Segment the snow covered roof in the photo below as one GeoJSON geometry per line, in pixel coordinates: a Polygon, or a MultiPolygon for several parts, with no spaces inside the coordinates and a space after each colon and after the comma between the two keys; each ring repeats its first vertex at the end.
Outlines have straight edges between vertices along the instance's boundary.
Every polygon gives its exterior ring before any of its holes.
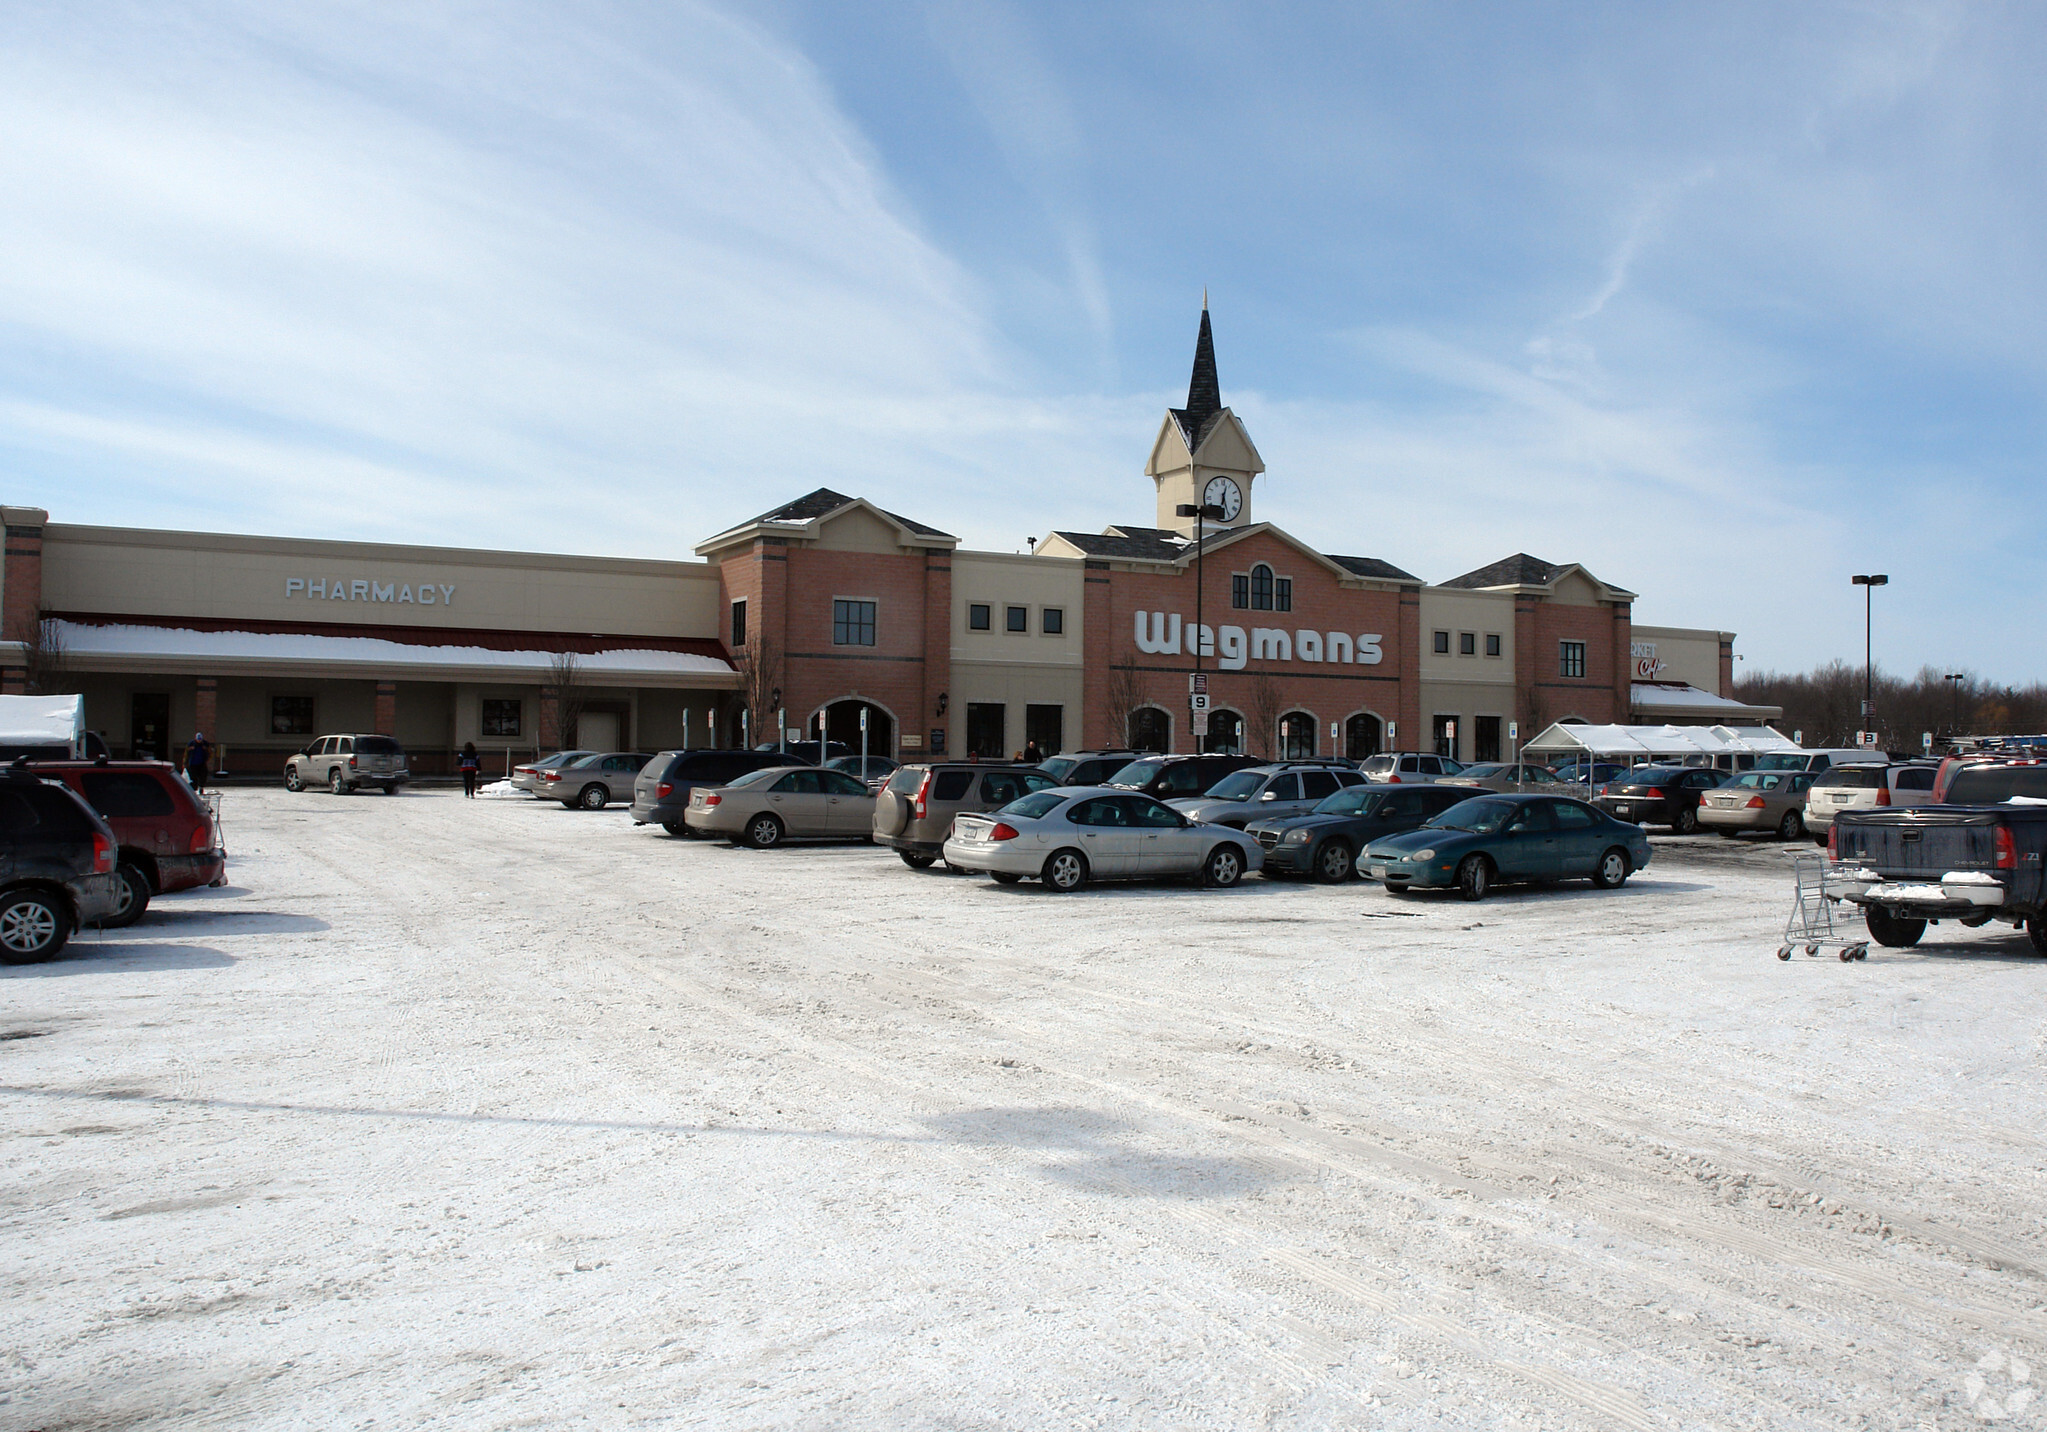
{"type": "Polygon", "coordinates": [[[1558,724],[1548,727],[1522,746],[1523,753],[1536,754],[1551,752],[1618,757],[1712,755],[1735,753],[1757,754],[1800,749],[1794,742],[1770,727],[1607,725],[1558,724]]]}
{"type": "Polygon", "coordinates": [[[49,696],[0,695],[0,744],[11,746],[48,745],[72,746],[82,751],[84,727],[84,696],[72,694],[49,696]]]}
{"type": "MultiPolygon", "coordinates": [[[[64,621],[56,624],[68,660],[93,670],[189,670],[215,674],[284,668],[314,674],[373,676],[396,672],[412,679],[525,682],[544,680],[555,653],[545,650],[498,650],[474,646],[418,645],[380,638],[206,630],[136,625],[98,625],[64,621]]],[[[737,680],[727,661],[698,654],[648,649],[620,648],[576,655],[584,679],[619,684],[725,688],[737,680]]]]}
{"type": "Polygon", "coordinates": [[[1733,720],[1768,720],[1782,715],[1781,707],[1750,705],[1714,694],[1682,682],[1636,682],[1631,685],[1630,703],[1632,711],[1648,715],[1718,716],[1733,720]]]}

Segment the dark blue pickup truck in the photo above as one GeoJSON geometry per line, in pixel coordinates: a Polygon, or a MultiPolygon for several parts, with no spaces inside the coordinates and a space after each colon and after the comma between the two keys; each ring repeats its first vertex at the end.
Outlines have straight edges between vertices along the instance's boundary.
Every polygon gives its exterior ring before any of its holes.
{"type": "Polygon", "coordinates": [[[1903,948],[1917,944],[1928,925],[1950,918],[1971,929],[2001,920],[2026,931],[2036,952],[2047,956],[2047,890],[2043,890],[2043,855],[2047,855],[2047,764],[2029,761],[1963,768],[1949,781],[1944,805],[1846,810],[1835,816],[1829,843],[1830,885],[1863,909],[1870,936],[1882,945],[1903,948]]]}

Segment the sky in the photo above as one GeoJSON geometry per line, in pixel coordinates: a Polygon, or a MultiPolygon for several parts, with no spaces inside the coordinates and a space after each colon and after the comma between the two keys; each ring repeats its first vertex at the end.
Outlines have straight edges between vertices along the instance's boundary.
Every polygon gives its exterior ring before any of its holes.
{"type": "Polygon", "coordinates": [[[1005,552],[1042,533],[1155,520],[1143,463],[1165,408],[1183,401],[1203,292],[1210,298],[1223,391],[1265,458],[1253,512],[1327,551],[1380,557],[1436,582],[1522,550],[1637,591],[1636,622],[1734,630],[1743,672],[1861,658],[1864,605],[1851,573],[1888,573],[1874,604],[1877,661],[2024,682],[2047,676],[2047,557],[2037,531],[2047,320],[2047,7],[1997,3],[1139,4],[700,3],[0,4],[0,498],[73,522],[678,558],[711,533],[824,484],[1005,552]]]}

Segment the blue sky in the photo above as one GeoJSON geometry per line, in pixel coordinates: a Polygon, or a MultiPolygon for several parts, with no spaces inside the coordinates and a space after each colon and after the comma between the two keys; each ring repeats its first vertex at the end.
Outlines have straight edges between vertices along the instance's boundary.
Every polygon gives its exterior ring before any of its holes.
{"type": "Polygon", "coordinates": [[[1879,569],[1878,658],[2027,681],[2047,673],[2035,468],[2043,448],[2043,9],[1999,4],[758,5],[5,5],[0,30],[0,453],[7,501],[48,506],[54,519],[674,557],[731,521],[825,483],[1006,551],[1047,530],[1151,520],[1142,462],[1163,408],[1183,395],[1201,292],[1210,291],[1224,389],[1268,461],[1256,512],[1330,550],[1381,556],[1437,581],[1522,549],[1639,591],[1637,621],[1732,628],[1747,663],[1784,668],[1860,653],[1862,608],[1848,574],[1879,569]]]}

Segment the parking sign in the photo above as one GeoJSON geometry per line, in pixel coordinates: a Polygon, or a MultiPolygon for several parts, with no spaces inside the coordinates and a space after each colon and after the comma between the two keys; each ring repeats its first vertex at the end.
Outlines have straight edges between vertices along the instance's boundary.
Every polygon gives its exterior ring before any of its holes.
{"type": "Polygon", "coordinates": [[[1210,709],[1210,697],[1204,692],[1190,693],[1190,710],[1194,712],[1202,712],[1210,709]]]}

